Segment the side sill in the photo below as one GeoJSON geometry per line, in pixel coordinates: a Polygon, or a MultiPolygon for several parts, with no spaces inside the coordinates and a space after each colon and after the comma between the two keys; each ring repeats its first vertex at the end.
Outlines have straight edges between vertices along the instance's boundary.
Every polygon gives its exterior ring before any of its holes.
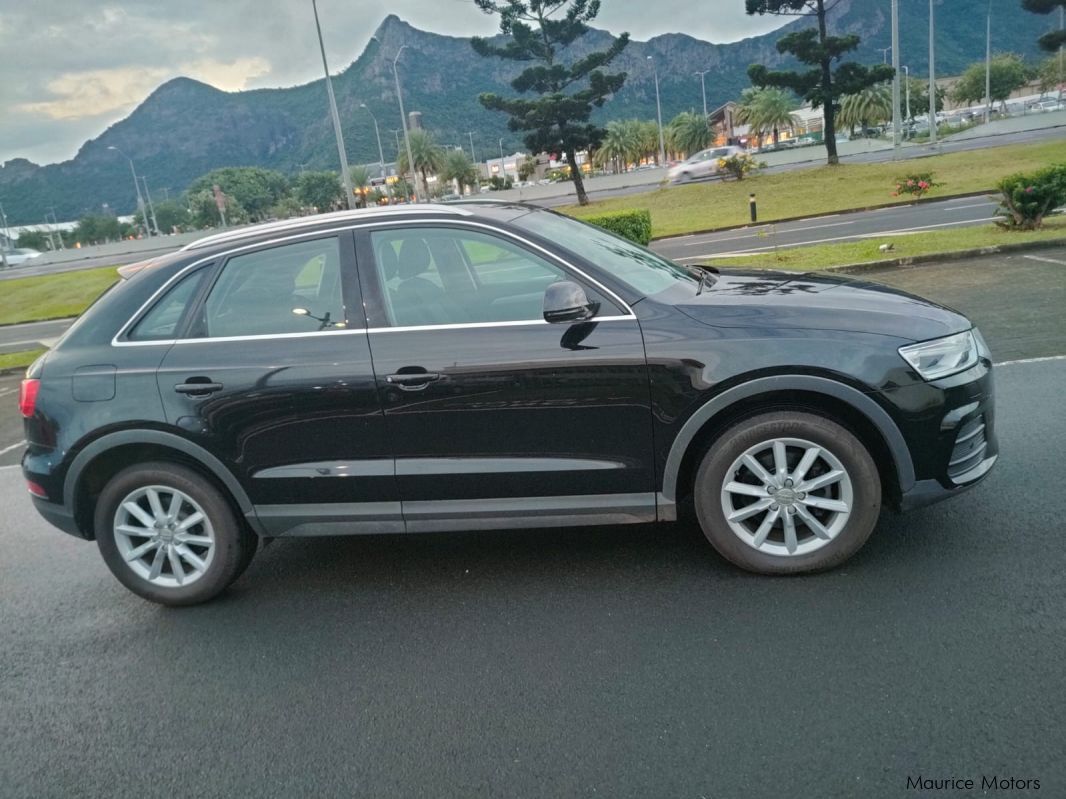
{"type": "Polygon", "coordinates": [[[258,505],[254,511],[266,537],[305,537],[402,533],[406,531],[399,502],[368,502],[362,503],[296,504],[282,505],[258,505]]]}
{"type": "Polygon", "coordinates": [[[405,502],[402,506],[408,532],[432,532],[559,527],[656,522],[656,495],[649,493],[536,497],[405,502]]]}

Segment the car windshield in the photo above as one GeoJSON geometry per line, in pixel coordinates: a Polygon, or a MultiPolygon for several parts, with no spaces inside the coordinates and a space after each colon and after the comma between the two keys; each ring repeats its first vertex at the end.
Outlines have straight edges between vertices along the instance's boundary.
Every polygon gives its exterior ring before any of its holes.
{"type": "Polygon", "coordinates": [[[680,282],[696,283],[696,279],[683,267],[641,246],[599,228],[547,210],[529,212],[511,222],[517,226],[548,239],[605,270],[640,294],[651,295],[661,292],[680,282]]]}

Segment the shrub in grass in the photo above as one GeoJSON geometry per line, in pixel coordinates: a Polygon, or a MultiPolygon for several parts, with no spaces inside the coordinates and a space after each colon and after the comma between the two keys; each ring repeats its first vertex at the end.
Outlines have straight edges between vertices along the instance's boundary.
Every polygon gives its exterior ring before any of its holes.
{"type": "Polygon", "coordinates": [[[1020,173],[1008,176],[999,181],[997,188],[1000,192],[1000,205],[996,212],[1001,218],[996,223],[1003,228],[1017,230],[1033,230],[1041,227],[1045,216],[1057,207],[1066,204],[1066,164],[1057,164],[1032,173],[1020,173]]]}
{"type": "Polygon", "coordinates": [[[934,180],[934,173],[930,172],[913,173],[900,177],[896,178],[896,189],[892,196],[910,195],[919,198],[931,189],[941,185],[934,180]]]}
{"type": "Polygon", "coordinates": [[[750,154],[742,153],[725,158],[718,159],[718,166],[719,170],[739,181],[753,172],[766,166],[766,162],[757,162],[750,154]]]}
{"type": "Polygon", "coordinates": [[[585,221],[610,231],[641,245],[646,245],[651,241],[652,228],[650,211],[641,209],[632,211],[621,212],[602,216],[585,218],[585,221]]]}

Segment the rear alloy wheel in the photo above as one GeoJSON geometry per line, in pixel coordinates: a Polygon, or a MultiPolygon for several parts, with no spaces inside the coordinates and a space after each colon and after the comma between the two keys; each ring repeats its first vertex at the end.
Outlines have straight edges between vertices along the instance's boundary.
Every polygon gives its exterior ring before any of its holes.
{"type": "Polygon", "coordinates": [[[881,499],[880,479],[874,462],[861,442],[849,430],[827,419],[808,413],[781,411],[747,419],[728,429],[711,448],[698,471],[695,492],[697,514],[706,536],[721,554],[740,567],[763,573],[793,573],[828,569],[851,556],[865,543],[877,521],[881,499]]]}
{"type": "Polygon", "coordinates": [[[157,463],[131,467],[117,474],[107,485],[98,500],[95,529],[99,548],[109,568],[126,587],[144,598],[167,605],[187,605],[205,601],[223,591],[247,566],[256,547],[257,538],[241,524],[220,492],[199,474],[178,465],[157,463]]]}

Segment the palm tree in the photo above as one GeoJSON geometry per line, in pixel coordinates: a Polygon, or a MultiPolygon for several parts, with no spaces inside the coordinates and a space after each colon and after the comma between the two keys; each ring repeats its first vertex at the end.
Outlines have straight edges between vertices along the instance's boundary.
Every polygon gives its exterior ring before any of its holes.
{"type": "Polygon", "coordinates": [[[359,203],[361,207],[366,207],[366,195],[369,190],[371,180],[369,172],[366,166],[362,165],[356,165],[349,168],[349,175],[353,189],[359,199],[359,203]]]}
{"type": "MultiPolygon", "coordinates": [[[[433,141],[432,136],[425,130],[411,130],[408,135],[410,149],[413,162],[413,168],[421,174],[424,187],[428,196],[428,173],[438,173],[443,162],[443,149],[433,141]]],[[[407,151],[401,151],[398,161],[398,169],[401,174],[411,170],[411,166],[407,162],[407,151]]]]}
{"type": "Polygon", "coordinates": [[[451,149],[444,154],[440,168],[440,177],[446,181],[455,180],[458,185],[459,193],[463,193],[465,187],[475,185],[478,179],[478,171],[465,152],[460,149],[451,149]]]}
{"type": "Polygon", "coordinates": [[[779,135],[782,128],[792,129],[797,123],[797,119],[793,112],[796,106],[793,96],[783,89],[770,87],[745,89],[742,93],[741,101],[735,115],[737,120],[749,125],[752,133],[760,136],[771,132],[775,146],[779,141],[779,135]]]}
{"type": "Polygon", "coordinates": [[[638,144],[639,158],[654,157],[655,163],[659,165],[659,129],[655,120],[635,121],[635,132],[638,144]]]}
{"type": "Polygon", "coordinates": [[[713,144],[714,136],[706,118],[701,114],[690,112],[682,112],[676,116],[669,123],[666,131],[667,141],[671,149],[681,153],[686,157],[706,148],[713,144]]]}
{"type": "Polygon", "coordinates": [[[637,127],[640,123],[636,120],[615,120],[608,123],[603,140],[594,157],[595,164],[601,168],[610,162],[613,166],[615,173],[622,171],[629,162],[637,158],[639,149],[639,137],[637,127]]]}
{"type": "Polygon", "coordinates": [[[868,126],[891,119],[892,113],[892,101],[891,90],[888,84],[883,83],[869,87],[857,93],[846,95],[841,99],[841,108],[838,116],[839,124],[848,126],[853,134],[857,124],[864,129],[868,126]]]}

